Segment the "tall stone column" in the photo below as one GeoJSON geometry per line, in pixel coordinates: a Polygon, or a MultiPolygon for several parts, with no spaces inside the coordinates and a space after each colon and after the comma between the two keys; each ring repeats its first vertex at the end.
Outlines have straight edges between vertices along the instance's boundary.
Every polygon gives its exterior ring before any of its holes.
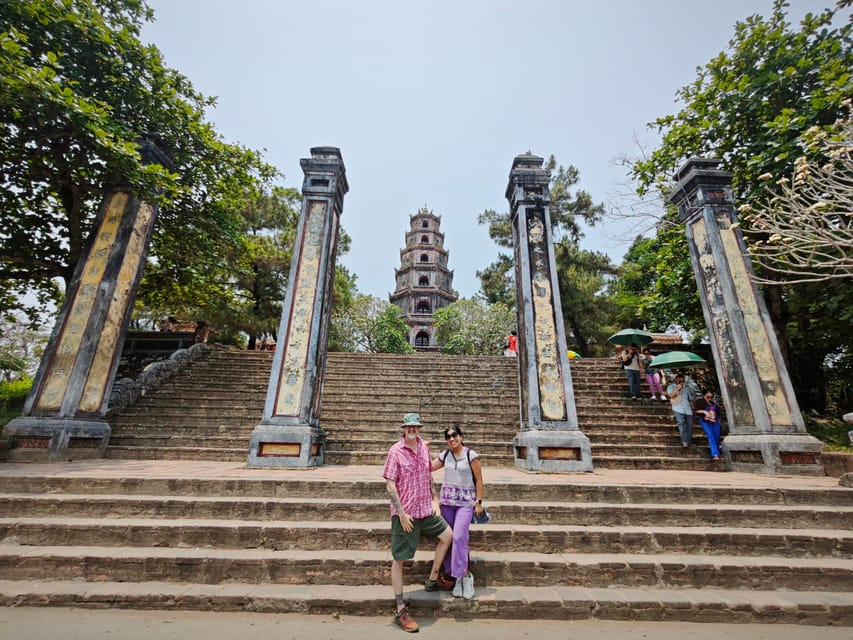
{"type": "MultiPolygon", "coordinates": [[[[135,296],[157,214],[157,206],[137,197],[125,186],[108,191],[100,208],[92,234],[78,264],[21,416],[12,420],[3,430],[3,437],[10,440],[9,460],[61,460],[103,457],[112,430],[105,417],[110,394],[135,296]]],[[[144,143],[141,149],[144,161],[169,166],[168,158],[153,143],[144,143]]]]}
{"type": "Polygon", "coordinates": [[[751,265],[737,221],[731,189],[732,174],[718,169],[719,160],[690,158],[675,175],[676,185],[669,202],[678,206],[681,219],[685,224],[693,265],[727,415],[729,430],[722,447],[728,467],[733,470],[777,474],[825,475],[820,458],[823,444],[807,433],[764,301],[751,277],[751,265]]]}
{"type": "Polygon", "coordinates": [[[550,213],[550,172],[542,168],[543,159],[533,155],[519,155],[515,159],[510,173],[506,196],[509,202],[514,244],[520,395],[520,431],[513,440],[515,465],[533,471],[593,471],[589,439],[579,430],[569,364],[554,254],[550,213]]]}
{"type": "Polygon", "coordinates": [[[328,335],[340,217],[348,188],[343,160],[339,149],[334,147],[316,147],[311,149],[311,158],[300,160],[304,175],[302,209],[298,225],[287,291],[284,302],[273,364],[262,421],[252,432],[247,465],[255,467],[309,467],[323,464],[325,433],[319,426],[321,392],[327,353],[328,335]]]}

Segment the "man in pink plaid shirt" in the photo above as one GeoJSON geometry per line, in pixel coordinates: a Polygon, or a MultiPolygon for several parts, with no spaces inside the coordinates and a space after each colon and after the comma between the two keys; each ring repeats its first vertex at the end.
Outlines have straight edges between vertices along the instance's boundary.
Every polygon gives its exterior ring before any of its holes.
{"type": "Polygon", "coordinates": [[[392,566],[391,577],[396,603],[395,623],[408,632],[418,632],[419,626],[412,617],[403,598],[403,563],[413,558],[421,535],[438,539],[431,572],[424,589],[431,592],[440,588],[452,588],[452,581],[447,585],[441,584],[439,573],[443,560],[452,541],[452,530],[441,516],[431,476],[431,459],[428,445],[418,436],[422,425],[418,413],[406,413],[402,421],[403,434],[400,440],[390,448],[384,467],[383,474],[391,501],[391,528],[392,566]]]}

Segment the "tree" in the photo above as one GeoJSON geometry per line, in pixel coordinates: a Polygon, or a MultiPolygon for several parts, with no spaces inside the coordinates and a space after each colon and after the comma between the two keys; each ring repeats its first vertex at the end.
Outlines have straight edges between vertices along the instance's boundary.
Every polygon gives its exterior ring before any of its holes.
{"type": "MultiPolygon", "coordinates": [[[[581,220],[593,227],[601,218],[604,212],[603,204],[595,205],[587,192],[580,190],[571,192],[579,180],[578,170],[572,166],[564,167],[558,164],[553,154],[546,163],[545,168],[552,173],[550,186],[551,205],[549,209],[552,227],[555,237],[567,237],[571,243],[577,244],[583,235],[580,224],[581,220]]],[[[499,252],[497,261],[477,273],[481,283],[481,293],[486,300],[493,303],[501,302],[511,308],[515,307],[513,264],[512,257],[499,252]]],[[[509,212],[498,213],[493,210],[486,210],[477,217],[480,225],[487,225],[490,238],[500,247],[513,248],[513,233],[509,212]]]]}
{"type": "MultiPolygon", "coordinates": [[[[804,135],[810,128],[831,133],[834,123],[847,112],[846,101],[853,92],[853,52],[850,20],[834,27],[834,21],[842,16],[842,10],[851,6],[850,0],[842,0],[834,8],[806,16],[795,29],[786,21],[786,2],[775,0],[770,18],[754,15],[737,24],[728,48],[698,70],[697,79],[677,93],[684,107],[676,114],[660,118],[650,125],[663,134],[659,148],[635,163],[632,170],[640,195],[656,188],[666,194],[673,171],[689,156],[708,156],[720,158],[724,169],[733,173],[734,198],[758,211],[765,209],[773,197],[773,182],[759,179],[762,175],[787,176],[795,174],[795,159],[805,154],[821,167],[829,160],[807,150],[804,135]]],[[[818,291],[802,291],[790,286],[764,288],[768,307],[788,363],[802,409],[822,410],[826,404],[822,389],[807,391],[804,380],[818,381],[827,356],[849,348],[853,337],[849,300],[853,297],[853,287],[846,278],[818,291]]],[[[690,271],[683,228],[671,210],[657,227],[658,234],[664,234],[655,263],[678,275],[690,271]]],[[[664,287],[656,280],[652,291],[669,298],[665,307],[673,319],[680,318],[688,325],[700,326],[704,321],[683,285],[686,279],[677,278],[672,287],[664,287]]],[[[741,220],[745,231],[749,232],[749,220],[741,220]]]]}
{"type": "Polygon", "coordinates": [[[605,254],[581,249],[566,236],[554,246],[555,260],[558,266],[558,279],[563,317],[566,325],[568,346],[586,357],[594,355],[606,356],[613,347],[607,341],[607,337],[619,329],[616,319],[616,307],[605,289],[608,278],[616,275],[618,271],[605,254]]]}
{"type": "MultiPolygon", "coordinates": [[[[767,204],[741,205],[742,218],[747,224],[750,255],[764,273],[771,273],[774,277],[757,277],[760,282],[771,285],[815,282],[853,278],[853,121],[849,114],[837,123],[837,132],[832,134],[818,127],[812,127],[803,135],[808,151],[816,151],[817,159],[804,155],[796,158],[793,178],[783,177],[776,180],[775,194],[767,204]]],[[[772,174],[768,173],[758,177],[763,180],[773,180],[772,174]]]]}
{"type": "Polygon", "coordinates": [[[374,353],[413,353],[413,349],[407,341],[408,327],[402,319],[402,311],[394,305],[375,297],[364,294],[359,294],[354,297],[350,306],[346,308],[340,307],[333,311],[330,338],[330,350],[356,351],[374,353]]]}
{"type": "Polygon", "coordinates": [[[434,318],[437,342],[443,345],[443,352],[458,355],[494,355],[502,353],[502,346],[505,335],[516,325],[515,312],[502,303],[489,304],[483,299],[462,299],[435,311],[434,318]]]}
{"type": "Polygon", "coordinates": [[[23,309],[34,315],[59,298],[59,282],[70,280],[106,187],[124,184],[162,206],[150,257],[171,284],[171,297],[176,300],[221,296],[223,276],[219,256],[239,241],[238,196],[250,185],[265,183],[278,173],[254,151],[223,142],[205,118],[205,110],[214,106],[215,101],[196,92],[187,78],[164,65],[160,51],[139,41],[140,26],[154,17],[144,0],[6,0],[0,6],[0,210],[5,223],[0,231],[0,310],[23,309]],[[170,167],[142,162],[139,142],[154,137],[171,157],[170,167]],[[20,293],[35,292],[35,305],[23,302],[20,293]]]}
{"type": "Polygon", "coordinates": [[[37,367],[47,340],[47,335],[31,329],[23,318],[13,313],[0,315],[0,377],[7,382],[33,375],[37,367]]]}

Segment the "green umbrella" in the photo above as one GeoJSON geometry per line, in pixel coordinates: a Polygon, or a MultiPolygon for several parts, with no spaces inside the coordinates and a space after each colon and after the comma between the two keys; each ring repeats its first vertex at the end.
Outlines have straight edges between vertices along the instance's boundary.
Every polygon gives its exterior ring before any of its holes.
{"type": "Polygon", "coordinates": [[[630,328],[619,331],[607,339],[610,343],[623,346],[634,345],[641,346],[652,342],[654,338],[649,332],[638,329],[632,329],[630,328]]]}
{"type": "Polygon", "coordinates": [[[695,353],[684,351],[671,351],[656,356],[648,366],[651,368],[668,369],[673,369],[697,366],[706,364],[705,359],[695,353]]]}

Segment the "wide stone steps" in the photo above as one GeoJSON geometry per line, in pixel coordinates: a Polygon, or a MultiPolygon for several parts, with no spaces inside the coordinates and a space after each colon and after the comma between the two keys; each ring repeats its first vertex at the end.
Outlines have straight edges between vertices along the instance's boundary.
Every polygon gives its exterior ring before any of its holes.
{"type": "MultiPolygon", "coordinates": [[[[3,544],[31,546],[91,546],[114,547],[131,546],[183,548],[227,547],[240,549],[261,548],[281,551],[290,549],[319,550],[330,548],[365,550],[390,550],[387,519],[367,522],[291,521],[204,518],[124,518],[106,521],[102,518],[64,517],[0,518],[0,540],[3,544]]],[[[486,527],[473,527],[470,533],[471,547],[496,552],[574,553],[585,554],[654,554],[663,551],[679,554],[736,555],[745,548],[757,556],[853,558],[853,534],[845,530],[804,529],[798,530],[698,526],[694,527],[660,526],[593,526],[542,524],[493,524],[486,527]]],[[[422,540],[419,547],[427,551],[430,545],[422,540]]]]}
{"type": "MultiPolygon", "coordinates": [[[[421,540],[414,562],[406,566],[406,596],[415,616],[599,618],[691,621],[790,622],[800,624],[853,626],[853,490],[813,479],[768,484],[745,477],[739,482],[714,482],[718,474],[678,476],[669,482],[643,480],[614,482],[611,474],[534,474],[485,466],[486,502],[493,516],[491,524],[471,527],[471,551],[477,598],[466,601],[422,590],[431,557],[431,543],[421,540]]],[[[39,473],[26,464],[18,474],[0,473],[0,605],[276,611],[373,615],[391,612],[389,510],[380,466],[303,470],[249,470],[241,465],[196,464],[177,476],[157,472],[161,464],[103,462],[91,465],[105,472],[92,475],[72,464],[39,473]]]]}
{"type": "MultiPolygon", "coordinates": [[[[257,583],[364,585],[390,584],[388,550],[325,549],[321,551],[289,549],[285,552],[267,549],[183,549],[156,547],[122,547],[119,553],[113,547],[86,547],[82,559],[78,548],[66,546],[25,547],[13,544],[0,544],[0,572],[6,580],[24,580],[49,575],[52,579],[127,582],[171,581],[201,584],[257,583]]],[[[672,588],[695,587],[699,581],[703,588],[759,589],[769,584],[782,590],[849,592],[853,589],[853,561],[836,558],[820,558],[717,556],[685,554],[583,554],[478,551],[472,558],[471,569],[479,586],[536,586],[546,582],[552,585],[601,588],[638,587],[672,588]]],[[[425,579],[428,575],[428,552],[422,551],[410,573],[412,579],[425,579]]]]}
{"type": "MultiPolygon", "coordinates": [[[[513,466],[512,440],[518,430],[518,361],[501,357],[451,357],[432,354],[415,355],[329,353],[320,421],[327,434],[326,464],[381,464],[389,446],[398,438],[401,414],[411,410],[420,412],[425,425],[423,433],[436,449],[443,447],[442,429],[449,424],[458,424],[465,432],[466,444],[482,453],[484,462],[502,467],[513,466]]],[[[107,456],[111,458],[238,461],[246,458],[250,431],[261,422],[273,353],[213,349],[208,356],[112,418],[113,433],[107,456]]],[[[701,430],[695,432],[696,449],[680,450],[677,429],[668,403],[629,400],[624,374],[608,360],[585,359],[571,363],[579,427],[591,440],[594,464],[607,468],[722,470],[721,466],[709,464],[701,430]]]]}
{"type": "MultiPolygon", "coordinates": [[[[655,621],[676,620],[687,622],[771,623],[825,626],[853,624],[853,598],[847,593],[680,589],[667,591],[639,588],[574,588],[562,586],[528,587],[511,586],[485,589],[486,599],[483,604],[452,598],[448,593],[415,591],[408,596],[409,606],[415,616],[467,618],[484,617],[509,620],[536,618],[561,620],[594,619],[655,621]]],[[[116,582],[46,581],[39,582],[0,580],[0,604],[11,606],[54,606],[58,607],[155,609],[268,613],[295,613],[339,616],[343,612],[350,615],[373,616],[388,609],[388,586],[371,585],[365,586],[313,585],[259,584],[193,585],[191,589],[182,583],[150,582],[130,585],[116,582]]]]}
{"type": "MultiPolygon", "coordinates": [[[[197,498],[186,496],[164,498],[157,496],[99,496],[77,495],[32,497],[23,495],[0,494],[0,518],[36,517],[47,514],[53,517],[85,516],[92,518],[152,517],[165,519],[186,518],[216,518],[278,521],[293,520],[334,522],[343,527],[347,521],[366,522],[388,519],[388,499],[232,498],[197,498]]],[[[585,525],[634,526],[653,527],[665,522],[668,527],[747,527],[789,529],[797,528],[843,530],[853,522],[853,507],[813,506],[658,504],[569,503],[527,502],[522,505],[490,499],[488,505],[495,521],[533,525],[573,525],[582,521],[585,525]]]]}

